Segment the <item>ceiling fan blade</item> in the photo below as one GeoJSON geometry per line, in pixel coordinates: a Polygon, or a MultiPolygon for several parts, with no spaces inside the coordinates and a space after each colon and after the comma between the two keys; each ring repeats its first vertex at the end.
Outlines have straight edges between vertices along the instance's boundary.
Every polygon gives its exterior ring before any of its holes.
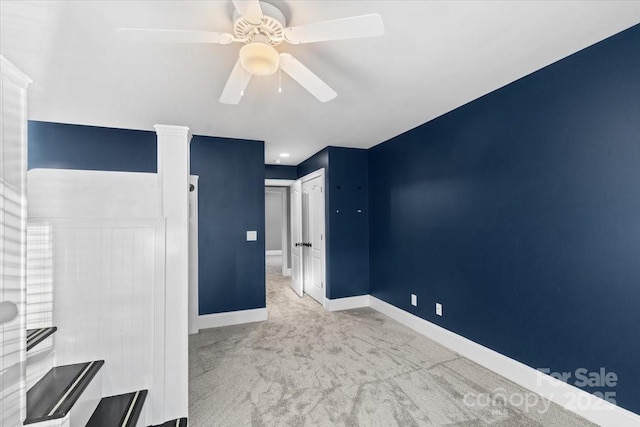
{"type": "Polygon", "coordinates": [[[293,27],[286,28],[284,32],[284,39],[288,42],[294,44],[347,39],[378,36],[384,35],[384,25],[382,17],[378,14],[365,15],[326,21],[319,22],[293,27]]]}
{"type": "Polygon", "coordinates": [[[280,68],[289,75],[319,100],[322,102],[326,102],[334,99],[338,94],[316,75],[300,62],[291,55],[287,53],[282,53],[280,56],[280,68]]]}
{"type": "Polygon", "coordinates": [[[235,65],[219,99],[220,102],[226,104],[238,104],[242,96],[251,77],[250,73],[244,71],[239,58],[235,65]]]}
{"type": "Polygon", "coordinates": [[[260,5],[259,0],[233,0],[233,4],[238,12],[245,20],[251,24],[258,25],[262,23],[263,13],[260,5]]]}
{"type": "Polygon", "coordinates": [[[228,33],[213,32],[207,31],[173,30],[163,29],[146,29],[124,28],[118,28],[116,31],[119,36],[125,39],[140,42],[186,43],[202,43],[225,44],[231,43],[234,39],[232,35],[228,33]]]}

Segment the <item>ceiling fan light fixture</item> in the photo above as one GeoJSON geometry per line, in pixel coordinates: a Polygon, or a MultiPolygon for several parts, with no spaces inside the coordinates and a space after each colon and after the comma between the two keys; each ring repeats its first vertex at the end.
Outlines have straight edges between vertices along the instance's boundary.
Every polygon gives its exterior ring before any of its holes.
{"type": "Polygon", "coordinates": [[[267,76],[273,74],[278,70],[280,61],[280,56],[274,48],[268,44],[261,42],[252,42],[242,47],[239,53],[241,65],[246,71],[253,75],[262,76],[267,76]]]}

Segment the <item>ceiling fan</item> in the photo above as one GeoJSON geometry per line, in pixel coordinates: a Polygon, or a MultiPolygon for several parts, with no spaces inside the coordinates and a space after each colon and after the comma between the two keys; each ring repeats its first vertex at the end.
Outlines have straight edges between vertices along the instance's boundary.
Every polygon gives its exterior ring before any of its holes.
{"type": "Polygon", "coordinates": [[[331,20],[286,28],[286,20],[283,13],[274,5],[257,0],[232,0],[235,7],[233,18],[233,34],[220,32],[179,30],[122,28],[116,29],[119,35],[129,40],[157,42],[225,44],[235,42],[245,43],[239,52],[239,57],[224,88],[219,101],[226,104],[238,104],[252,76],[268,76],[281,69],[322,102],[327,102],[336,97],[337,93],[315,74],[289,53],[280,53],[274,48],[283,42],[298,44],[384,35],[384,25],[380,14],[371,14],[331,20]]]}

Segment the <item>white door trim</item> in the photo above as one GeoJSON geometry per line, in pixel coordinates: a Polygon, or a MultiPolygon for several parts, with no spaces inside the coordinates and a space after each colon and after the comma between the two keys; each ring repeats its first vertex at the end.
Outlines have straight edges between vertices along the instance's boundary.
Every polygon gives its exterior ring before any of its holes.
{"type": "Polygon", "coordinates": [[[322,244],[322,255],[323,259],[322,266],[322,281],[323,285],[322,300],[321,304],[326,311],[327,307],[327,301],[326,262],[326,207],[328,202],[326,198],[327,190],[326,186],[325,171],[323,167],[300,178],[301,183],[304,183],[310,180],[320,177],[322,178],[322,183],[324,195],[323,200],[323,205],[321,214],[322,244]]]}
{"type": "Polygon", "coordinates": [[[290,187],[295,181],[296,180],[275,179],[265,179],[265,186],[280,187],[290,187]]]}
{"type": "Polygon", "coordinates": [[[194,334],[199,332],[199,302],[198,285],[199,281],[198,256],[198,186],[199,176],[194,175],[190,175],[189,180],[189,184],[194,186],[194,190],[189,192],[189,334],[194,334]]]}
{"type": "Polygon", "coordinates": [[[300,297],[304,297],[304,288],[302,248],[299,246],[302,239],[302,184],[300,180],[296,180],[289,189],[290,199],[290,229],[291,241],[289,242],[291,257],[291,272],[292,270],[290,285],[293,291],[300,297]]]}
{"type": "Polygon", "coordinates": [[[291,276],[291,267],[288,262],[289,254],[289,224],[290,218],[289,209],[287,209],[287,201],[289,197],[289,187],[281,184],[285,182],[294,182],[296,181],[265,179],[265,192],[276,193],[280,194],[281,200],[282,221],[281,222],[281,249],[279,252],[273,251],[266,251],[266,255],[271,255],[282,254],[282,276],[291,276]],[[278,191],[269,189],[266,187],[278,187],[278,191]],[[279,185],[273,185],[274,181],[278,181],[279,185]]]}
{"type": "Polygon", "coordinates": [[[303,183],[312,179],[322,176],[324,180],[325,172],[324,168],[321,168],[306,175],[300,178],[301,182],[303,183]]]}

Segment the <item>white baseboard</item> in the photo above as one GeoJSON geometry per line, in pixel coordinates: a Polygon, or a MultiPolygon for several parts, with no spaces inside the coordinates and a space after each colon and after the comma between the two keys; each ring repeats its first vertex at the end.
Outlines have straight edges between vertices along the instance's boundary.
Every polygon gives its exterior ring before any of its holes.
{"type": "Polygon", "coordinates": [[[384,314],[421,334],[426,336],[471,360],[525,388],[530,390],[576,414],[599,425],[615,427],[624,426],[640,426],[640,415],[610,403],[576,387],[553,378],[517,361],[412,314],[374,297],[369,295],[370,307],[384,314]]]}
{"type": "Polygon", "coordinates": [[[282,250],[267,250],[266,252],[266,256],[275,255],[282,255],[282,250]]]}
{"type": "Polygon", "coordinates": [[[366,307],[370,306],[370,295],[361,295],[359,296],[349,297],[333,299],[325,299],[325,309],[329,311],[338,311],[357,308],[366,307]]]}
{"type": "Polygon", "coordinates": [[[199,330],[204,329],[241,324],[266,321],[268,317],[266,308],[243,310],[221,313],[208,314],[199,316],[199,330]]]}

